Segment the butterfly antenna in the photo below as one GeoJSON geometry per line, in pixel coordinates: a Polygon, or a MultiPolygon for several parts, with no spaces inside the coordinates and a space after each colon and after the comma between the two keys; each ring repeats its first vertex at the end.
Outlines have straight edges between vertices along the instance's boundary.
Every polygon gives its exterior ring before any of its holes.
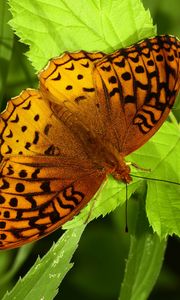
{"type": "Polygon", "coordinates": [[[127,215],[128,207],[128,200],[127,202],[128,198],[128,191],[127,182],[126,185],[126,195],[125,210],[125,232],[128,233],[128,219],[127,215]]]}
{"type": "Polygon", "coordinates": [[[171,181],[170,180],[166,180],[154,178],[145,177],[143,176],[144,177],[141,176],[130,174],[133,178],[134,177],[148,180],[162,182],[169,183],[177,185],[180,185],[180,183],[171,181]]]}

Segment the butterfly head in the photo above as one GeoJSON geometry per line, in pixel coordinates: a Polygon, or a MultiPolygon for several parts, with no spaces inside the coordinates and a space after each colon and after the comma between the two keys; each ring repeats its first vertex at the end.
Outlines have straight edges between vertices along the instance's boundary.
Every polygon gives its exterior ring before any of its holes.
{"type": "Polygon", "coordinates": [[[120,157],[119,162],[118,160],[118,164],[114,171],[113,170],[112,175],[116,180],[120,181],[124,181],[123,182],[128,184],[129,183],[133,180],[132,179],[130,175],[130,169],[129,165],[127,165],[123,158],[124,157],[120,157]]]}

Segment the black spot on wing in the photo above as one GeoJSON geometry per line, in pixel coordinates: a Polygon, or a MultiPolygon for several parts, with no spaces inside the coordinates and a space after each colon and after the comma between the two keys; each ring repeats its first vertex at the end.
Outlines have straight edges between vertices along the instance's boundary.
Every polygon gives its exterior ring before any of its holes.
{"type": "Polygon", "coordinates": [[[68,70],[72,70],[70,71],[74,70],[74,64],[72,63],[71,67],[67,67],[64,69],[68,70]]]}
{"type": "Polygon", "coordinates": [[[27,142],[25,145],[25,147],[28,151],[31,146],[31,143],[27,142]]]}
{"type": "Polygon", "coordinates": [[[11,154],[12,153],[12,149],[8,144],[7,148],[8,146],[8,150],[4,153],[7,154],[11,154]]]}
{"type": "Polygon", "coordinates": [[[32,179],[37,179],[39,177],[37,176],[40,172],[40,169],[38,167],[31,175],[32,179]]]}
{"type": "Polygon", "coordinates": [[[4,179],[2,179],[3,184],[2,185],[1,187],[0,185],[0,189],[8,189],[9,187],[9,182],[4,179]]]}
{"type": "Polygon", "coordinates": [[[35,131],[35,136],[34,137],[33,144],[37,144],[39,140],[39,132],[37,131],[35,131]]]}
{"type": "Polygon", "coordinates": [[[88,68],[89,66],[89,62],[85,63],[86,64],[81,63],[81,64],[83,67],[88,68]]]}
{"type": "Polygon", "coordinates": [[[19,121],[19,117],[16,113],[16,115],[15,119],[11,120],[9,121],[13,123],[18,123],[19,121]]]}
{"type": "Polygon", "coordinates": [[[31,101],[29,101],[29,103],[25,106],[22,108],[25,110],[29,110],[31,107],[31,101]]]}
{"type": "Polygon", "coordinates": [[[56,77],[52,78],[51,79],[55,81],[57,81],[61,79],[61,76],[59,72],[58,71],[58,75],[56,77]]]}
{"type": "Polygon", "coordinates": [[[5,136],[8,138],[14,137],[13,136],[13,134],[11,128],[8,135],[5,136]]]}
{"type": "Polygon", "coordinates": [[[47,124],[44,129],[44,134],[47,136],[49,132],[49,130],[52,126],[52,124],[47,124]]]}
{"type": "Polygon", "coordinates": [[[81,101],[86,99],[86,97],[84,96],[79,96],[74,99],[74,100],[77,104],[81,101]]]}
{"type": "Polygon", "coordinates": [[[93,88],[87,88],[83,87],[83,91],[88,92],[94,92],[96,90],[93,88]]]}
{"type": "Polygon", "coordinates": [[[50,183],[49,181],[44,181],[46,182],[43,182],[40,186],[41,189],[46,193],[47,193],[51,192],[50,183]]]}

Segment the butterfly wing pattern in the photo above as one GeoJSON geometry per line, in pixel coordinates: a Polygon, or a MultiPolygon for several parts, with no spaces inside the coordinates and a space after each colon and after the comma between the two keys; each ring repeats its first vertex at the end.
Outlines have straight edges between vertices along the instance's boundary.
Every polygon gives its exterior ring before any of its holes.
{"type": "Polygon", "coordinates": [[[69,219],[70,214],[74,215],[92,198],[101,184],[105,177],[105,173],[95,170],[83,151],[81,144],[75,139],[71,133],[53,114],[48,104],[41,97],[38,91],[30,90],[26,90],[19,96],[10,101],[6,110],[1,116],[1,153],[2,157],[1,164],[0,191],[0,247],[4,249],[17,247],[30,241],[37,239],[58,227],[67,220],[69,219]],[[80,159],[76,160],[78,152],[80,159]],[[66,156],[68,151],[68,159],[66,156]]]}
{"type": "Polygon", "coordinates": [[[180,43],[175,37],[167,36],[158,36],[151,39],[147,39],[128,48],[119,50],[112,55],[108,55],[103,59],[97,63],[95,76],[98,96],[102,103],[108,103],[109,108],[105,110],[110,112],[114,131],[118,137],[118,151],[127,155],[141,146],[158,130],[167,117],[174,103],[176,97],[180,88],[180,43]]]}
{"type": "Polygon", "coordinates": [[[174,37],[165,35],[145,40],[127,48],[118,50],[112,54],[79,52],[73,53],[67,53],[50,61],[45,69],[39,73],[40,86],[38,90],[27,89],[17,97],[10,100],[5,111],[1,114],[0,125],[0,137],[1,141],[0,150],[1,157],[0,172],[0,249],[14,248],[47,235],[77,214],[95,194],[110,172],[119,181],[130,182],[129,168],[124,161],[124,157],[144,144],[158,129],[166,118],[174,102],[180,87],[180,41],[174,37]]]}
{"type": "Polygon", "coordinates": [[[91,131],[98,135],[100,138],[110,142],[120,153],[127,155],[144,144],[159,128],[166,118],[173,104],[180,87],[180,61],[179,57],[180,47],[180,42],[173,36],[164,35],[145,40],[127,48],[118,50],[112,54],[102,56],[102,53],[98,53],[96,61],[93,53],[82,52],[66,54],[63,58],[53,59],[48,66],[40,75],[40,88],[45,91],[44,96],[54,101],[59,105],[67,106],[70,111],[75,113],[91,131]],[[66,75],[66,80],[61,82],[61,74],[66,75]],[[88,75],[84,78],[84,73],[88,75]],[[74,84],[69,85],[69,81],[74,84]],[[83,98],[78,96],[83,94],[83,98]],[[73,69],[77,69],[76,73],[73,69]],[[81,73],[78,72],[82,69],[81,73]]]}

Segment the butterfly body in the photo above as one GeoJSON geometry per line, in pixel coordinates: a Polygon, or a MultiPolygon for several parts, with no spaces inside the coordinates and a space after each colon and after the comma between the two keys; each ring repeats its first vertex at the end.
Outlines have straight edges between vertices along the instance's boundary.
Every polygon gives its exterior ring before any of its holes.
{"type": "Polygon", "coordinates": [[[129,166],[125,163],[125,156],[134,151],[147,142],[150,138],[160,127],[168,115],[180,87],[180,41],[173,36],[158,36],[138,43],[130,47],[118,50],[111,54],[79,52],[75,53],[67,53],[50,61],[46,68],[39,73],[40,86],[38,90],[25,90],[17,97],[9,101],[6,110],[1,114],[0,125],[0,135],[1,141],[0,150],[1,158],[0,173],[0,249],[7,249],[19,246],[47,235],[77,214],[95,194],[109,173],[116,179],[127,183],[131,181],[129,166]]]}

